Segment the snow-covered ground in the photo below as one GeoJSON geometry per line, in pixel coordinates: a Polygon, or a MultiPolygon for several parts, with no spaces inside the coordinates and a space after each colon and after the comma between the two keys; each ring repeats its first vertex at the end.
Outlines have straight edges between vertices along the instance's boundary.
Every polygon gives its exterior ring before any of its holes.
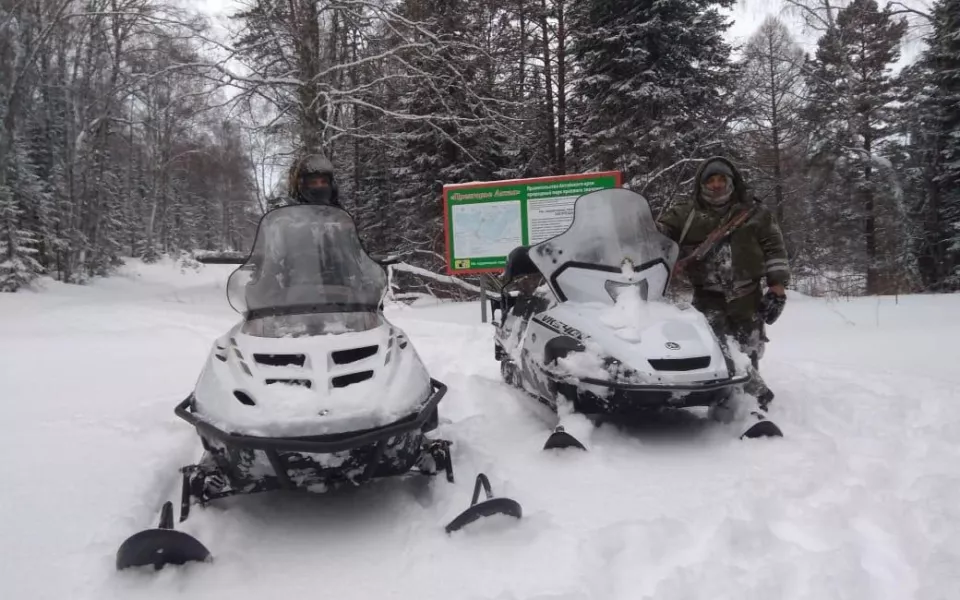
{"type": "Polygon", "coordinates": [[[0,295],[0,371],[3,433],[0,445],[0,597],[7,599],[271,598],[572,599],[776,599],[954,600],[960,592],[960,356],[960,295],[826,301],[794,295],[776,326],[761,369],[777,394],[771,414],[787,435],[784,439],[738,441],[734,431],[693,418],[672,418],[631,431],[605,426],[586,435],[590,452],[541,453],[547,429],[518,394],[501,383],[488,325],[480,324],[478,304],[392,307],[387,316],[406,330],[433,375],[450,386],[441,407],[442,435],[454,441],[457,482],[392,481],[321,496],[275,494],[233,499],[203,510],[200,534],[216,561],[158,572],[114,572],[115,551],[125,537],[151,523],[161,497],[173,489],[177,467],[195,458],[195,432],[173,415],[173,406],[190,392],[212,341],[236,320],[222,293],[229,266],[181,272],[168,263],[147,266],[133,263],[121,275],[79,287],[48,282],[44,291],[0,295]],[[496,494],[516,498],[524,507],[524,519],[492,518],[449,537],[442,527],[469,504],[474,475],[487,473],[496,494]]]}

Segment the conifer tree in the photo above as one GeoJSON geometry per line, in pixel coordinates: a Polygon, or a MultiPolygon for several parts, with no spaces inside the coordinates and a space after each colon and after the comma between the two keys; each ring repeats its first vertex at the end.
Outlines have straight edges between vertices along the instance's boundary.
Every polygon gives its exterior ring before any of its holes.
{"type": "Polygon", "coordinates": [[[960,290],[960,35],[960,0],[940,0],[934,11],[934,31],[929,41],[930,45],[922,60],[929,78],[930,98],[925,110],[931,128],[933,180],[926,210],[927,238],[929,250],[932,256],[932,288],[937,289],[960,290]]]}
{"type": "Polygon", "coordinates": [[[854,0],[837,14],[836,25],[821,36],[808,79],[810,101],[807,110],[808,120],[816,125],[814,137],[819,145],[815,150],[814,162],[821,172],[821,199],[826,203],[824,221],[833,224],[832,238],[848,266],[852,257],[855,267],[865,274],[865,289],[868,294],[878,293],[893,284],[900,258],[881,251],[880,237],[896,235],[895,229],[904,219],[895,198],[896,183],[887,154],[895,116],[893,105],[898,93],[890,67],[898,60],[900,41],[906,29],[906,22],[895,20],[889,7],[880,10],[875,0],[854,0]]]}
{"type": "Polygon", "coordinates": [[[618,169],[624,172],[626,181],[666,168],[680,160],[719,151],[713,144],[722,129],[725,108],[723,99],[729,90],[731,72],[729,62],[730,48],[723,37],[728,24],[718,9],[732,6],[732,0],[586,0],[575,6],[571,18],[572,52],[578,65],[575,88],[577,97],[574,133],[580,170],[618,169]]]}

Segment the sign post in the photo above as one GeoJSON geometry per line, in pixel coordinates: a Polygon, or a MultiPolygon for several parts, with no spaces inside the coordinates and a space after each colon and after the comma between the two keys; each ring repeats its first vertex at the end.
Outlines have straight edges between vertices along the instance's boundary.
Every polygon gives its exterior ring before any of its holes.
{"type": "Polygon", "coordinates": [[[481,276],[480,281],[481,311],[481,322],[485,324],[487,321],[487,306],[488,302],[487,291],[486,278],[481,276]]]}
{"type": "Polygon", "coordinates": [[[507,255],[517,246],[537,244],[565,231],[572,222],[574,205],[578,196],[602,189],[621,187],[621,173],[616,171],[605,172],[476,183],[444,185],[443,190],[445,241],[448,274],[457,275],[501,272],[505,266],[507,255]]]}

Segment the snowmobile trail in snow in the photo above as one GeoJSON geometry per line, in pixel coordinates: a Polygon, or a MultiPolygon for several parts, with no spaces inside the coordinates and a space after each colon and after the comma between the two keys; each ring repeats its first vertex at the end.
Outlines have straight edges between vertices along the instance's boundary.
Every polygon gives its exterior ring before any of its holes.
{"type": "Polygon", "coordinates": [[[837,307],[856,326],[823,320],[824,300],[791,297],[760,366],[776,395],[770,412],[788,433],[784,439],[744,440],[699,415],[665,417],[653,423],[596,427],[585,436],[590,452],[542,452],[547,426],[502,382],[493,355],[491,326],[480,324],[477,303],[388,308],[388,317],[405,329],[433,376],[448,384],[438,435],[453,441],[457,483],[416,479],[378,482],[368,487],[313,496],[285,494],[231,498],[193,511],[206,513],[195,531],[215,556],[214,562],[167,569],[115,572],[114,557],[120,541],[153,521],[161,495],[176,487],[175,469],[196,459],[195,435],[173,415],[173,408],[192,389],[211,341],[235,320],[216,285],[197,292],[198,279],[224,278],[229,268],[182,275],[169,264],[132,265],[141,278],[91,283],[80,306],[65,286],[51,285],[46,292],[0,295],[0,358],[7,429],[0,441],[0,543],[5,558],[0,570],[4,598],[101,599],[314,597],[527,600],[850,598],[868,600],[948,600],[960,586],[960,545],[954,531],[960,519],[960,405],[952,362],[938,351],[960,336],[959,319],[932,321],[929,314],[960,314],[960,296],[882,298],[880,325],[876,325],[877,299],[852,300],[837,307]],[[442,529],[470,503],[476,473],[488,475],[494,494],[520,501],[524,518],[492,517],[451,535],[442,529]],[[191,289],[189,303],[170,302],[171,294],[143,294],[150,281],[191,289]],[[919,372],[892,368],[905,361],[919,372]],[[60,309],[46,314],[44,302],[60,309]],[[100,293],[109,306],[92,301],[100,293]]]}

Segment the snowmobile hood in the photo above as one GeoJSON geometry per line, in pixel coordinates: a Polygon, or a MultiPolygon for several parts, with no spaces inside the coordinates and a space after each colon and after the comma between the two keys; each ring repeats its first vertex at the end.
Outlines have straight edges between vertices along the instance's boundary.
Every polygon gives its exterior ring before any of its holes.
{"type": "Polygon", "coordinates": [[[612,359],[635,372],[638,382],[663,383],[686,383],[727,378],[733,376],[705,317],[697,311],[681,309],[665,302],[639,302],[620,302],[615,306],[580,303],[565,303],[552,308],[545,316],[570,327],[586,348],[586,353],[604,359],[612,359]]]}
{"type": "Polygon", "coordinates": [[[265,338],[243,334],[238,325],[216,342],[195,390],[197,412],[222,430],[266,437],[289,437],[345,433],[384,426],[417,412],[429,398],[431,391],[430,379],[415,350],[400,330],[383,321],[380,326],[370,330],[328,335],[279,338],[265,338]]]}
{"type": "Polygon", "coordinates": [[[734,163],[725,157],[719,156],[715,156],[706,159],[699,165],[694,178],[693,189],[693,199],[699,209],[716,209],[705,202],[701,195],[700,184],[703,173],[710,163],[716,162],[720,162],[728,167],[733,176],[734,186],[733,194],[729,206],[746,203],[748,197],[746,184],[741,173],[734,163]]]}

